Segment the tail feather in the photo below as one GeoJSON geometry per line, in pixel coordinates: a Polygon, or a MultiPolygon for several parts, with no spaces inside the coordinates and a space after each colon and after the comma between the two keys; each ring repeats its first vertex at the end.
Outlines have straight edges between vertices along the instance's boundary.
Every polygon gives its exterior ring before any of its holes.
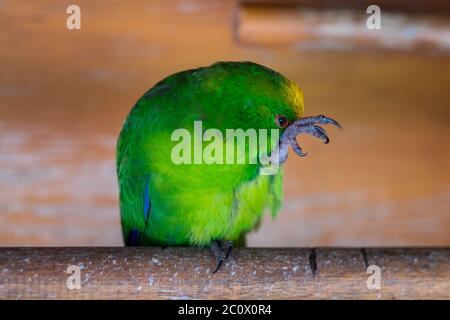
{"type": "Polygon", "coordinates": [[[125,242],[126,246],[139,246],[140,244],[141,236],[141,232],[135,229],[132,229],[129,233],[127,238],[125,242]]]}

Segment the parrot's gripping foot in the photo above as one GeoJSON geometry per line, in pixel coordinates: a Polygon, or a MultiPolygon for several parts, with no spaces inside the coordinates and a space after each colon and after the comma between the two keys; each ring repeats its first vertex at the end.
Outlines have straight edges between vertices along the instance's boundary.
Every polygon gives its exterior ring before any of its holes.
{"type": "Polygon", "coordinates": [[[211,242],[210,247],[216,258],[217,264],[217,265],[214,271],[212,272],[213,274],[220,270],[220,269],[223,264],[229,257],[233,247],[233,245],[232,241],[227,241],[215,240],[211,242]]]}

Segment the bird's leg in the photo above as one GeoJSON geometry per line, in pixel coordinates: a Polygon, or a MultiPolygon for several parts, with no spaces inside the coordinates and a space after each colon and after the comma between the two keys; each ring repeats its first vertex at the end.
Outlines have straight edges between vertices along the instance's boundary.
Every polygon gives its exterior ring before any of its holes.
{"type": "Polygon", "coordinates": [[[226,254],[223,250],[221,246],[221,241],[219,240],[213,240],[210,245],[210,247],[216,258],[217,265],[214,271],[212,272],[213,274],[217,272],[221,267],[226,258],[226,254]]]}
{"type": "Polygon", "coordinates": [[[292,123],[286,128],[281,137],[277,148],[272,153],[270,157],[270,162],[280,164],[287,160],[288,148],[290,144],[296,154],[303,157],[307,155],[298,144],[296,140],[297,135],[302,134],[308,134],[313,136],[322,140],[325,144],[329,142],[329,139],[325,130],[317,124],[331,124],[341,129],[341,125],[335,120],[322,115],[317,116],[305,117],[297,120],[292,123]]]}
{"type": "Polygon", "coordinates": [[[230,240],[226,240],[228,241],[223,241],[223,249],[226,254],[225,260],[226,259],[228,259],[230,255],[233,248],[233,242],[230,240]]]}
{"type": "Polygon", "coordinates": [[[228,258],[231,252],[233,246],[232,241],[227,241],[213,240],[210,245],[210,247],[216,258],[217,264],[217,265],[214,271],[212,272],[213,274],[220,270],[220,269],[223,264],[228,258]]]}

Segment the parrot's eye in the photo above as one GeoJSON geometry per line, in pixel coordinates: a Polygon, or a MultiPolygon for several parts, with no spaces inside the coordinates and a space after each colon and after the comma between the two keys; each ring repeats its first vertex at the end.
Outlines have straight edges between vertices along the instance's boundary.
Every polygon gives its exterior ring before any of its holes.
{"type": "Polygon", "coordinates": [[[288,126],[289,122],[287,118],[285,116],[281,115],[277,115],[275,121],[277,125],[281,128],[286,128],[288,126]]]}

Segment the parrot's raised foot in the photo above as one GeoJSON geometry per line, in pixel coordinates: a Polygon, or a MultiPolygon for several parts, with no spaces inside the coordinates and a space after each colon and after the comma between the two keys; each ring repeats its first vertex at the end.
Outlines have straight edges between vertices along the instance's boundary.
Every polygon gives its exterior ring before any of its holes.
{"type": "Polygon", "coordinates": [[[323,115],[317,116],[305,117],[290,123],[281,137],[278,148],[270,157],[270,163],[283,163],[287,158],[289,144],[296,154],[302,157],[307,155],[298,144],[296,138],[300,134],[308,134],[320,139],[326,144],[330,141],[325,130],[317,124],[330,124],[342,129],[340,124],[335,120],[323,115]]]}
{"type": "Polygon", "coordinates": [[[233,247],[233,245],[232,241],[227,241],[215,240],[211,242],[210,247],[216,257],[217,265],[214,271],[212,272],[213,274],[220,270],[220,269],[223,264],[229,257],[233,247]]]}

